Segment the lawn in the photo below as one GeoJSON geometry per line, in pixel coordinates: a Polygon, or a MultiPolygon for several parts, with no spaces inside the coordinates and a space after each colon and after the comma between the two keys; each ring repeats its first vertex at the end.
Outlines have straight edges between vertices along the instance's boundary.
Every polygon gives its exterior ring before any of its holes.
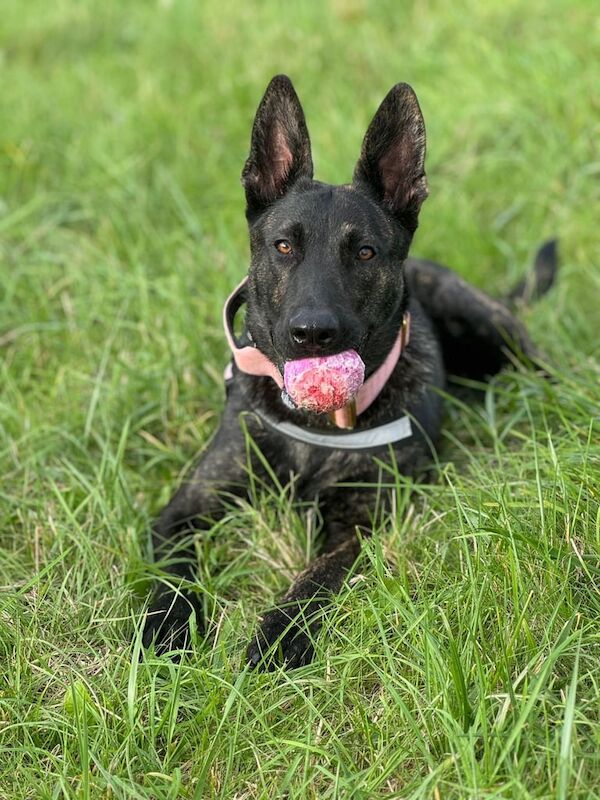
{"type": "Polygon", "coordinates": [[[255,2],[3,0],[0,21],[0,798],[237,798],[435,798],[600,798],[600,396],[599,93],[600,30],[595,4],[586,0],[407,1],[255,2]],[[540,241],[559,236],[562,266],[558,287],[523,315],[546,359],[551,378],[516,370],[496,377],[478,406],[450,400],[433,483],[417,485],[397,474],[385,477],[396,493],[394,514],[380,522],[318,643],[314,664],[293,672],[257,673],[245,669],[243,654],[259,613],[275,599],[314,550],[315,529],[307,510],[294,505],[293,486],[260,486],[197,543],[210,632],[180,664],[154,656],[139,662],[140,620],[156,568],[147,565],[149,523],[214,432],[223,401],[222,370],[228,354],[219,321],[222,300],[245,272],[248,254],[240,177],[255,108],[271,75],[289,73],[305,106],[319,178],[337,183],[349,180],[369,120],[386,91],[400,79],[416,87],[427,123],[429,192],[412,252],[450,264],[487,291],[501,295],[524,273],[540,241]]]}

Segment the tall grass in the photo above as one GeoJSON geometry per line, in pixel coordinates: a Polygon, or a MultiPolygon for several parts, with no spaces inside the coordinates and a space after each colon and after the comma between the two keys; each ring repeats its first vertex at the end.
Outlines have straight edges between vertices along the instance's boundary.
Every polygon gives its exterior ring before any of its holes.
{"type": "Polygon", "coordinates": [[[0,798],[564,798],[600,797],[599,653],[599,418],[598,71],[600,28],[587,0],[465,3],[338,0],[292,4],[177,1],[81,3],[4,0],[0,15],[0,798]],[[155,568],[146,565],[148,524],[215,429],[223,397],[220,374],[227,355],[219,321],[221,301],[247,267],[247,249],[240,178],[254,109],[269,78],[281,70],[291,75],[305,106],[320,179],[347,181],[370,117],[389,86],[402,79],[415,85],[428,126],[430,190],[413,252],[447,262],[487,291],[501,293],[522,273],[543,238],[559,235],[563,265],[558,287],[525,317],[545,355],[553,379],[509,371],[492,382],[479,406],[450,401],[435,483],[419,486],[392,472],[382,478],[396,490],[393,514],[380,522],[318,641],[315,663],[294,673],[250,674],[241,657],[257,619],[314,551],[315,529],[307,510],[294,504],[293,487],[258,487],[252,502],[241,502],[198,544],[209,625],[206,640],[196,636],[194,656],[178,664],[154,657],[138,662],[140,617],[155,568]]]}

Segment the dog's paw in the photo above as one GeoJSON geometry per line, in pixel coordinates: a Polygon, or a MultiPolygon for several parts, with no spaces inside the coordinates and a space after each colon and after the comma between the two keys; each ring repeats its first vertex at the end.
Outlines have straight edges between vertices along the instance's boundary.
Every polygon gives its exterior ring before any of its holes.
{"type": "Polygon", "coordinates": [[[197,627],[203,630],[203,622],[201,616],[201,604],[196,596],[190,593],[167,590],[160,593],[153,599],[147,613],[142,638],[143,647],[147,649],[153,645],[156,653],[160,655],[174,651],[190,650],[190,616],[195,613],[197,627]]]}
{"type": "Polygon", "coordinates": [[[311,662],[314,656],[314,641],[321,624],[320,620],[314,618],[315,608],[309,615],[306,609],[296,610],[276,608],[265,614],[257,632],[247,649],[247,659],[251,666],[260,670],[273,671],[278,665],[291,669],[301,667],[311,662]]]}

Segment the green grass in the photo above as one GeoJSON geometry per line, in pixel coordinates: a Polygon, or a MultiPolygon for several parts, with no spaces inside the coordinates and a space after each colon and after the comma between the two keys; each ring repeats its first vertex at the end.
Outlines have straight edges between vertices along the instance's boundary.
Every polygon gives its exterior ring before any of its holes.
{"type": "Polygon", "coordinates": [[[598,333],[600,322],[598,23],[594,5],[586,0],[466,3],[333,0],[329,3],[145,2],[3,1],[0,17],[0,798],[457,798],[600,798],[600,488],[598,333]],[[353,584],[337,599],[314,664],[292,673],[247,673],[241,656],[260,612],[276,598],[313,550],[314,529],[293,502],[293,487],[257,490],[253,503],[240,504],[198,544],[211,633],[179,666],[155,657],[138,664],[139,621],[154,569],[145,565],[148,524],[214,431],[223,398],[220,374],[227,356],[219,318],[222,299],[244,272],[248,257],[240,180],[254,109],[271,75],[290,73],[306,109],[320,179],[348,180],[368,121],[388,88],[401,79],[416,86],[428,126],[430,191],[413,252],[445,261],[487,291],[501,293],[521,275],[542,239],[559,235],[563,266],[558,287],[525,316],[534,337],[547,355],[554,380],[512,372],[497,377],[480,406],[449,405],[436,483],[419,487],[392,473],[383,478],[396,489],[396,508],[367,544],[353,584]]]}

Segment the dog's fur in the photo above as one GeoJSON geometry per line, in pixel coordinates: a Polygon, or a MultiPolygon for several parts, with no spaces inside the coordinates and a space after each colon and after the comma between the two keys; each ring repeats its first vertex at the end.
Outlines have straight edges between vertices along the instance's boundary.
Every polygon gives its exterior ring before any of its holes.
{"type": "MultiPolygon", "coordinates": [[[[309,137],[300,103],[289,79],[281,75],[272,80],[257,111],[252,133],[250,154],[243,171],[251,249],[246,327],[253,344],[282,369],[286,361],[317,353],[321,356],[354,348],[363,359],[368,376],[384,361],[395,340],[405,312],[409,309],[413,323],[410,342],[377,400],[358,418],[358,429],[375,427],[408,412],[418,421],[412,438],[372,453],[326,450],[293,440],[269,428],[253,413],[244,414],[244,426],[284,485],[294,473],[296,494],[302,499],[318,499],[323,525],[321,554],[294,581],[279,606],[265,614],[247,655],[252,664],[297,666],[311,659],[313,639],[329,597],[340,589],[360,550],[359,535],[369,535],[380,467],[374,461],[393,458],[402,474],[413,475],[431,459],[431,446],[439,437],[442,415],[440,394],[449,373],[480,379],[497,372],[513,355],[533,361],[537,354],[524,328],[507,307],[465,283],[450,270],[427,261],[406,259],[421,205],[426,197],[424,122],[415,94],[407,84],[396,85],[385,98],[367,131],[351,185],[333,186],[314,181],[309,137]],[[275,245],[285,239],[292,251],[282,254],[275,245]],[[340,488],[343,483],[363,488],[340,488]]],[[[331,428],[328,417],[287,408],[272,378],[249,376],[234,369],[221,425],[199,464],[170,501],[154,526],[154,551],[158,555],[215,522],[224,511],[223,497],[247,493],[248,465],[241,413],[262,409],[272,417],[316,429],[331,428]]],[[[189,584],[187,589],[160,588],[152,601],[144,632],[144,643],[165,650],[187,645],[189,615],[194,610],[201,628],[201,603],[189,584]]],[[[552,281],[556,262],[552,242],[540,251],[533,280],[533,292],[545,290],[552,281]]],[[[193,549],[172,568],[175,577],[193,581],[193,549]]],[[[259,459],[250,468],[265,473],[259,459]]]]}

